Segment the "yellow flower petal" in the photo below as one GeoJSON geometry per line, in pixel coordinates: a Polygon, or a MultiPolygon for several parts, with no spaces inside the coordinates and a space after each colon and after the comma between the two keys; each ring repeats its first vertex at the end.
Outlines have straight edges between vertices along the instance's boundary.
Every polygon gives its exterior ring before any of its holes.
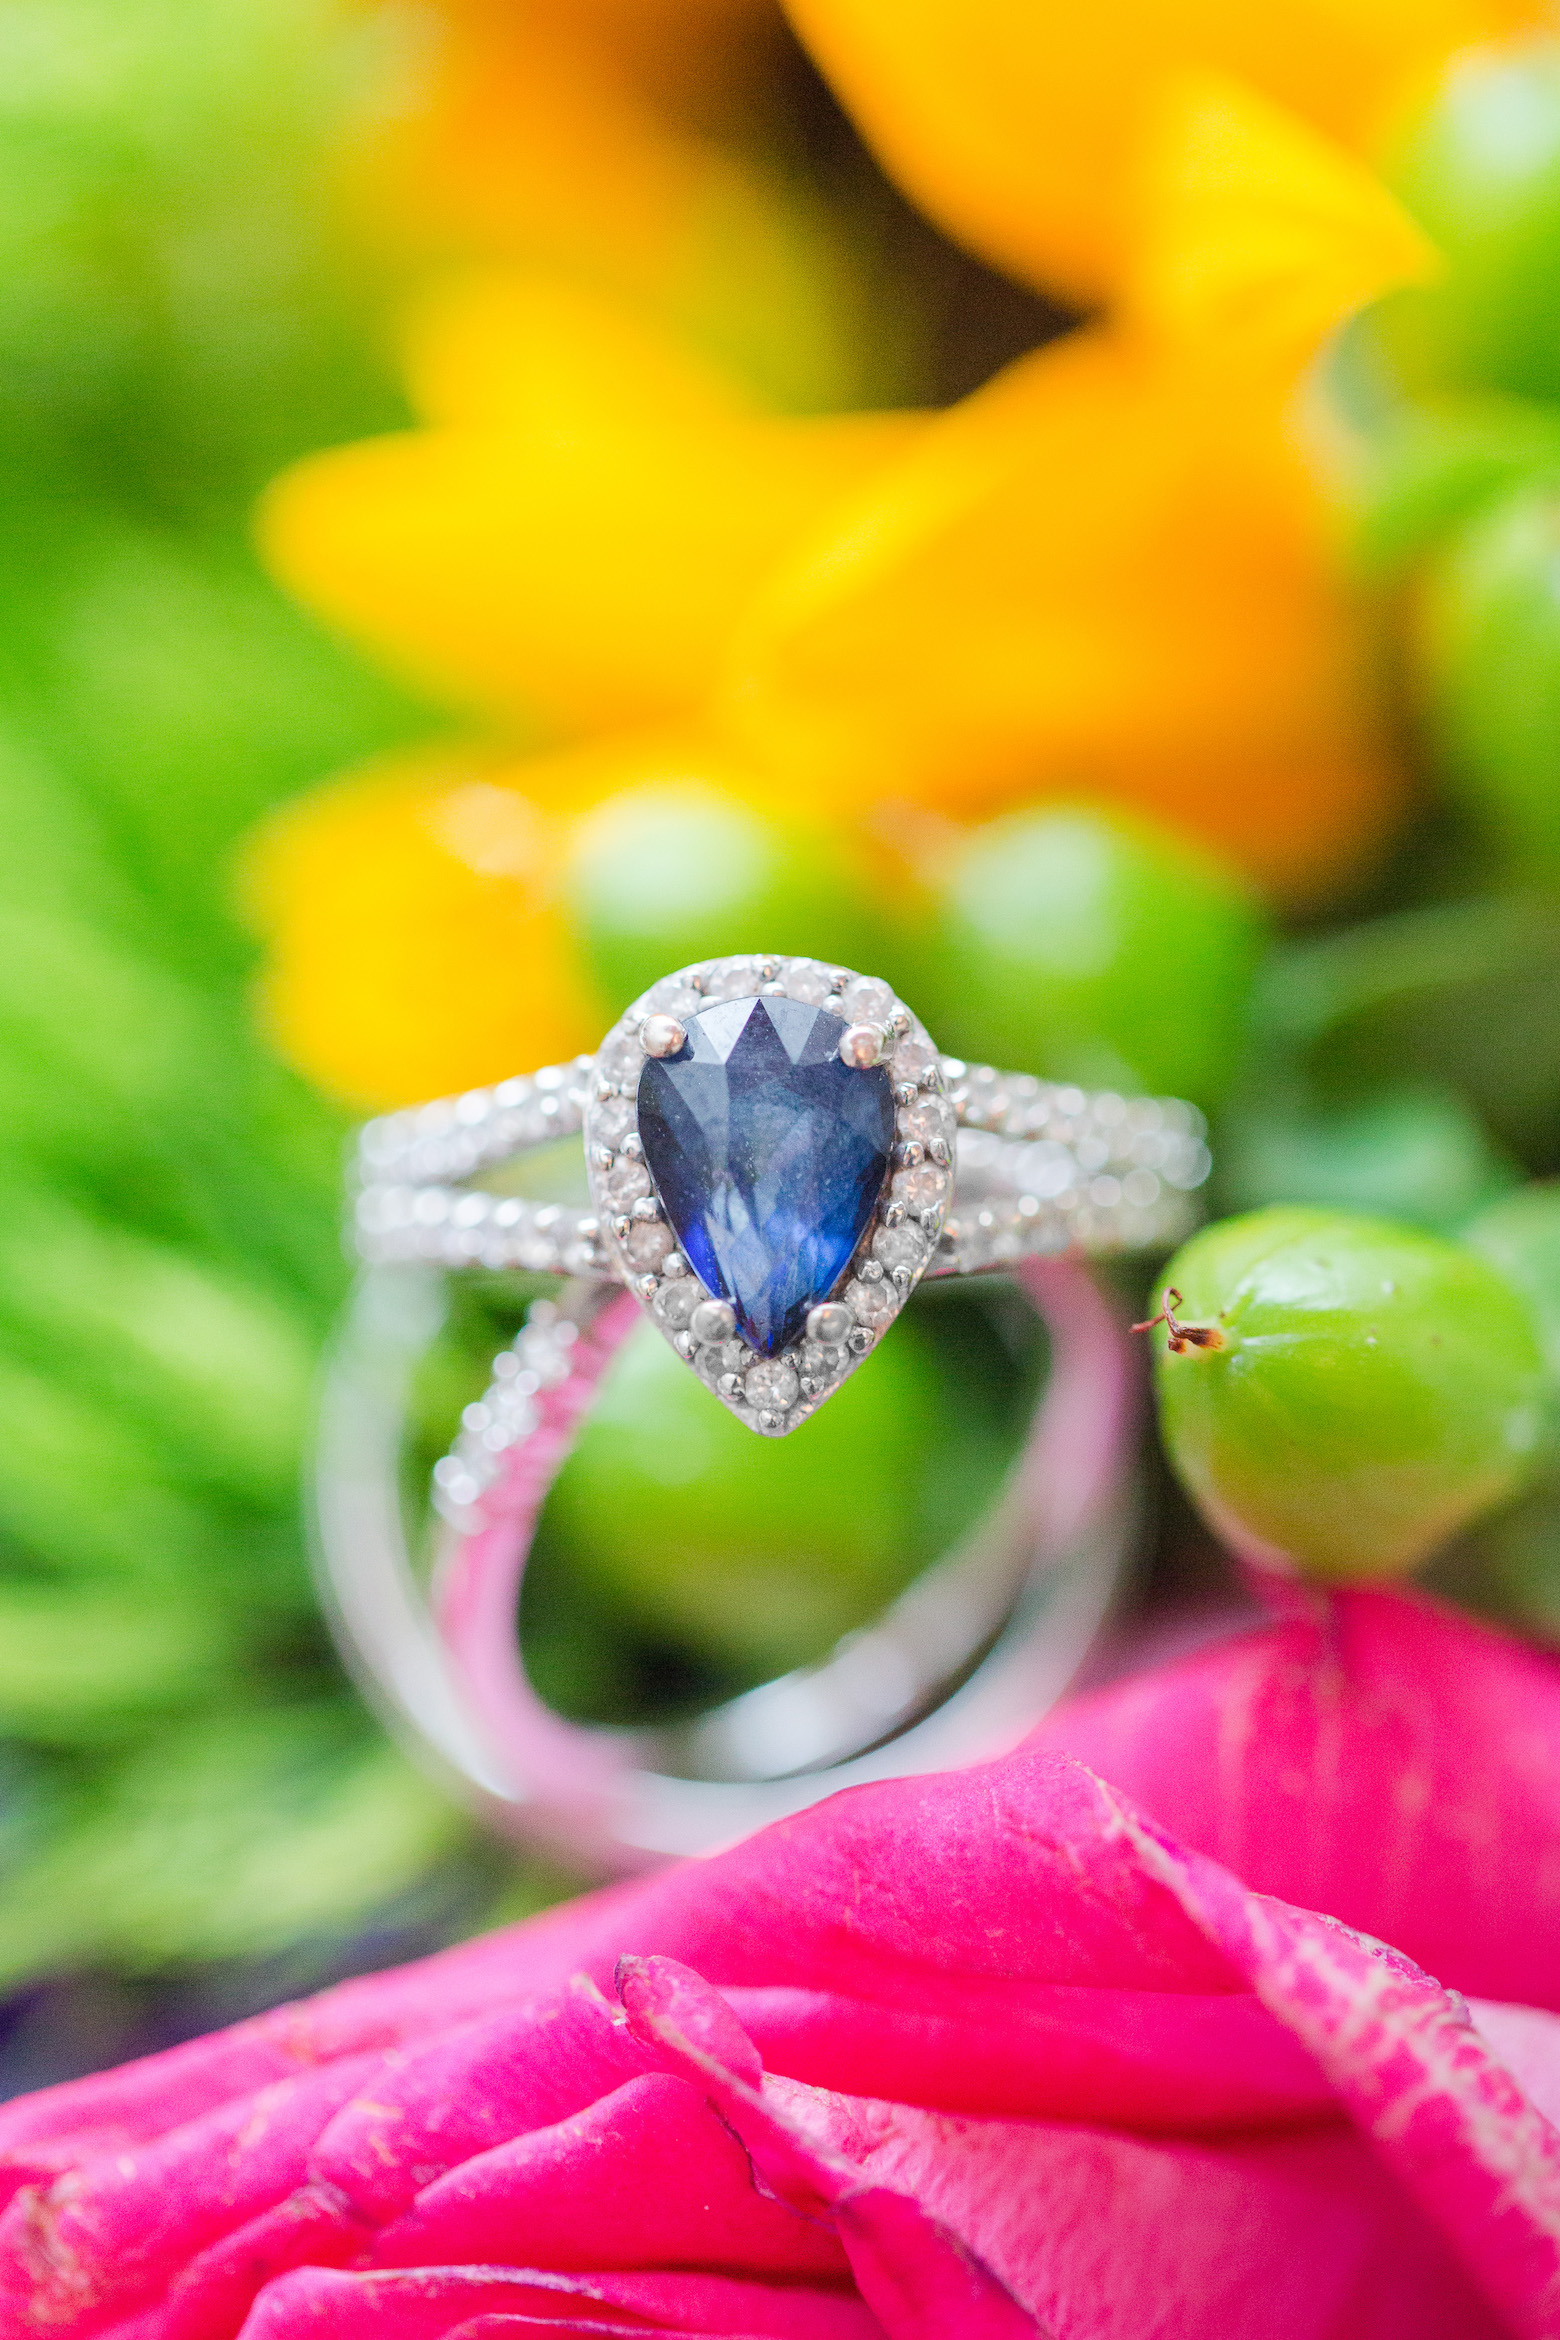
{"type": "Polygon", "coordinates": [[[376,1110],[470,1087],[596,1046],[606,1019],[592,997],[554,901],[562,817],[540,774],[454,747],[385,761],[314,792],[286,807],[253,841],[245,875],[249,906],[271,949],[261,1008],[279,1050],[322,1088],[358,1109],[376,1110]]]}
{"type": "Polygon", "coordinates": [[[1431,244],[1377,177],[1338,144],[1242,84],[1206,74],[1168,78],[1146,126],[1130,257],[1117,317],[1213,366],[1252,363],[1292,371],[1336,324],[1386,289],[1435,275],[1439,262],[1431,244]]]}
{"type": "Polygon", "coordinates": [[[1429,74],[1450,50],[1544,18],[1536,0],[1201,0],[1126,0],[1106,10],[1058,0],[786,0],[798,30],[889,171],[947,231],[1000,268],[1086,304],[1111,295],[1121,282],[1131,245],[1133,184],[1145,122],[1167,75],[1201,70],[1241,79],[1350,146],[1366,144],[1405,86],[1429,74]]]}
{"type": "Polygon", "coordinates": [[[736,610],[801,533],[913,438],[921,423],[905,415],[783,419],[750,411],[720,378],[584,294],[520,284],[478,290],[469,308],[446,312],[447,347],[422,334],[414,374],[447,427],[401,434],[307,458],[272,485],[259,510],[260,544],[276,575],[298,597],[431,694],[524,725],[589,728],[661,720],[694,707],[712,686],[736,610]]]}
{"type": "Polygon", "coordinates": [[[1333,575],[1318,500],[1276,388],[1169,368],[1127,336],[1080,333],[1021,362],[939,422],[777,579],[745,624],[724,686],[727,717],[791,787],[838,803],[902,797],[954,808],[1096,793],[1178,820],[1268,883],[1301,891],[1323,883],[1377,843],[1397,807],[1399,782],[1376,741],[1356,619],[1333,575]]]}
{"type": "Polygon", "coordinates": [[[811,410],[859,402],[871,355],[859,347],[865,287],[828,212],[764,157],[764,104],[778,26],[767,0],[433,0],[417,10],[409,42],[373,95],[348,170],[365,230],[375,241],[429,260],[498,261],[553,267],[671,325],[771,390],[781,404],[811,410]]]}

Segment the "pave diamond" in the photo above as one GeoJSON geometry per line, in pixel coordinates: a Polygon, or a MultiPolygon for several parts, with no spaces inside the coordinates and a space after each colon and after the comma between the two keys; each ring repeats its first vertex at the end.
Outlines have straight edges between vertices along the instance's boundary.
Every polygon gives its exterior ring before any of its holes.
{"type": "Polygon", "coordinates": [[[639,1134],[663,1207],[690,1264],[706,1291],[731,1303],[742,1337],[760,1354],[773,1357],[800,1336],[809,1308],[833,1290],[869,1224],[891,1162],[895,1110],[887,1068],[852,1069],[838,1059],[843,1020],[801,1000],[741,998],[710,1005],[688,1019],[688,1042],[675,1058],[645,1060],[638,1091],[639,1134]]]}

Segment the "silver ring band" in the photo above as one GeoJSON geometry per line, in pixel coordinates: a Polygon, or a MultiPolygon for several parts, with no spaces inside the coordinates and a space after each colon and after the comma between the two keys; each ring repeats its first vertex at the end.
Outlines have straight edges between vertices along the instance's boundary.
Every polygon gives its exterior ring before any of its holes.
{"type": "MultiPolygon", "coordinates": [[[[1194,1106],[1173,1098],[1129,1099],[943,1057],[938,1066],[960,1130],[953,1201],[928,1275],[974,1273],[1073,1248],[1092,1254],[1174,1247],[1195,1223],[1194,1197],[1210,1171],[1203,1118],[1194,1106]]],[[[593,1211],[498,1194],[464,1183],[581,1132],[596,1083],[595,1057],[584,1058],[375,1119],[360,1134],[353,1172],[355,1247],[367,1265],[422,1261],[448,1268],[622,1278],[593,1211]]]]}

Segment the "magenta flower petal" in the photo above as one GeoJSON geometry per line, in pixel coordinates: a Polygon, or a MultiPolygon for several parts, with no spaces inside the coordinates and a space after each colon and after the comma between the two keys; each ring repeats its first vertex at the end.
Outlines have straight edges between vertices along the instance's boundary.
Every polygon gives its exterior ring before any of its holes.
{"type": "Polygon", "coordinates": [[[771,2097],[760,2094],[755,2058],[721,1997],[675,1960],[624,1958],[618,1969],[619,1991],[636,2035],[676,2057],[741,2139],[765,2185],[803,2214],[830,2213],[865,2299],[892,2340],[935,2340],[954,2332],[973,2340],[1046,2340],[1037,2325],[960,2236],[942,2227],[912,2194],[864,2181],[860,2166],[822,2146],[771,2097]],[[722,2059],[729,2046],[738,2069],[722,2059]]]}
{"type": "Polygon", "coordinates": [[[0,2220],[0,2331],[46,2324],[75,2335],[88,2335],[157,2300],[193,2256],[226,2232],[283,2199],[302,2181],[310,2148],[335,2109],[381,2072],[383,2057],[364,2055],[340,2060],[323,2070],[276,2083],[138,2147],[93,2157],[43,2190],[27,2189],[12,2199],[0,2220]]]}
{"type": "Polygon", "coordinates": [[[268,2288],[244,2328],[244,2340],[448,2340],[480,2318],[483,2324],[517,2314],[568,2327],[593,2312],[611,2331],[613,2310],[622,2318],[620,2328],[720,2336],[727,2340],[883,2340],[883,2329],[858,2300],[810,2287],[779,2287],[707,2274],[566,2275],[512,2268],[471,2266],[442,2269],[351,2273],[303,2269],[268,2288]]]}
{"type": "Polygon", "coordinates": [[[1255,2001],[1225,1994],[1030,1984],[1019,1994],[1006,1979],[937,1977],[934,2010],[915,2003],[928,1994],[923,1977],[908,1977],[894,2005],[819,1991],[727,1985],[723,1994],[771,2068],[821,2087],[967,2113],[1090,2120],[1133,2129],[1181,2134],[1281,2125],[1327,2115],[1335,2106],[1331,2088],[1306,2050],[1255,2001]]]}
{"type": "Polygon", "coordinates": [[[230,2232],[194,2258],[170,2288],[156,2340],[234,2340],[254,2300],[266,2283],[298,2266],[344,2266],[359,2258],[372,2242],[372,2232],[332,2190],[307,2185],[230,2232]]]}
{"type": "Polygon", "coordinates": [[[476,2157],[424,2189],[411,2210],[380,2232],[370,2258],[376,2266],[428,2266],[476,2257],[565,2269],[738,2266],[757,2274],[848,2278],[846,2255],[828,2228],[756,2193],[748,2157],[699,2087],[659,2072],[631,2081],[581,2114],[476,2157]]]}
{"type": "Polygon", "coordinates": [[[489,2147],[581,2111],[601,2096],[655,2067],[614,2006],[587,1982],[578,1979],[557,1991],[410,2051],[371,2093],[348,2103],[319,2137],[309,2160],[309,2178],[336,2190],[362,2218],[377,2226],[408,2208],[421,2186],[489,2147]]]}
{"type": "Polygon", "coordinates": [[[1061,1707],[1027,1743],[1073,1753],[1198,1850],[1218,1860],[1258,1890],[1331,1914],[1394,1945],[1458,1989],[1496,1999],[1560,2008],[1560,1662],[1413,1592],[1349,1589],[1300,1605],[1279,1619],[1061,1707]]]}
{"type": "Polygon", "coordinates": [[[1304,2041],[1359,2124],[1454,2245],[1518,2333],[1547,2340],[1560,2328],[1560,2136],[1473,2029],[1467,2008],[1399,1954],[1331,1919],[1253,1894],[1215,1864],[1182,1848],[1122,1805],[1122,1819],[1144,1856],[1252,1984],[1253,1991],[1304,2041]]]}

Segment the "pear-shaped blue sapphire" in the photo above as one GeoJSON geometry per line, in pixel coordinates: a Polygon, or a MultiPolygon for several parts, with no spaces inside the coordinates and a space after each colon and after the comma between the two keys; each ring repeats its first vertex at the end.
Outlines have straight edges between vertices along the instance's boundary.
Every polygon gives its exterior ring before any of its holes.
{"type": "Polygon", "coordinates": [[[782,998],[746,998],[711,1004],[686,1017],[687,1041],[675,1057],[646,1060],[638,1087],[639,1137],[663,1207],[694,1272],[709,1293],[731,1303],[741,1335],[763,1355],[773,1355],[800,1335],[808,1310],[832,1291],[870,1221],[891,1162],[895,1113],[887,1068],[851,1069],[837,1055],[845,1022],[817,1007],[782,998]]]}

